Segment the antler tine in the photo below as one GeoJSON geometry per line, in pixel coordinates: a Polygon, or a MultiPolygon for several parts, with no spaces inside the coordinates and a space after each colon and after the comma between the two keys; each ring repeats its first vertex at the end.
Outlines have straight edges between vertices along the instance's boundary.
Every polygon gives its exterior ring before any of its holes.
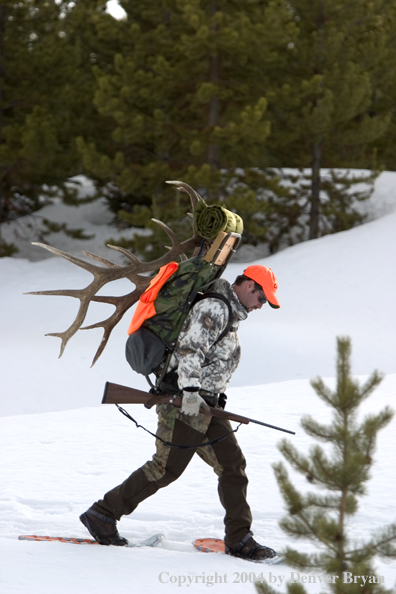
{"type": "MultiPolygon", "coordinates": [[[[66,331],[59,333],[49,333],[45,336],[52,336],[57,337],[61,339],[61,344],[59,356],[60,359],[62,355],[69,340],[77,331],[80,327],[84,320],[89,306],[89,300],[84,299],[80,296],[80,305],[79,310],[76,317],[74,321],[71,325],[66,331]]],[[[65,295],[67,292],[71,296],[78,297],[78,294],[72,294],[71,295],[72,291],[65,291],[62,293],[57,292],[57,294],[65,295]]],[[[43,292],[43,294],[52,294],[54,293],[48,292],[43,292]]],[[[77,290],[72,293],[77,293],[82,292],[77,290]]]]}
{"type": "Polygon", "coordinates": [[[201,196],[190,186],[184,182],[175,180],[169,180],[165,182],[176,186],[179,191],[183,191],[189,194],[191,202],[192,208],[194,209],[198,201],[203,200],[201,196]]]}
{"type": "Polygon", "coordinates": [[[82,251],[83,254],[89,257],[106,265],[107,267],[112,268],[119,268],[120,266],[102,257],[92,254],[88,252],[82,251]]]}
{"type": "Polygon", "coordinates": [[[160,226],[167,234],[171,240],[172,242],[172,247],[171,249],[178,247],[181,245],[175,234],[166,224],[159,220],[152,218],[151,220],[160,226]]]}
{"type": "Polygon", "coordinates": [[[119,246],[115,246],[110,244],[106,244],[108,248],[118,251],[124,255],[132,261],[133,263],[141,265],[142,263],[134,254],[124,248],[123,248],[119,246]]]}
{"type": "Polygon", "coordinates": [[[196,232],[195,227],[193,227],[193,237],[185,242],[180,243],[175,234],[165,223],[156,219],[151,219],[156,223],[161,226],[171,239],[172,241],[172,247],[164,246],[169,250],[169,254],[175,254],[180,257],[181,261],[187,260],[187,255],[183,252],[189,249],[197,247],[200,244],[201,240],[200,236],[196,232]],[[192,239],[194,242],[191,246],[190,244],[192,239]]]}
{"type": "Polygon", "coordinates": [[[80,267],[94,274],[100,268],[91,263],[76,257],[51,246],[38,242],[32,242],[32,245],[36,245],[43,248],[52,253],[70,261],[80,267]]]}
{"type": "Polygon", "coordinates": [[[91,299],[93,301],[106,303],[114,305],[116,309],[114,313],[105,320],[91,325],[79,328],[81,330],[87,330],[99,328],[103,328],[104,332],[99,346],[92,361],[91,368],[94,365],[102,353],[109,339],[111,333],[113,329],[122,318],[124,314],[140,297],[149,284],[150,279],[142,277],[140,277],[146,281],[144,287],[143,285],[135,289],[132,293],[119,297],[96,296],[91,299]]]}

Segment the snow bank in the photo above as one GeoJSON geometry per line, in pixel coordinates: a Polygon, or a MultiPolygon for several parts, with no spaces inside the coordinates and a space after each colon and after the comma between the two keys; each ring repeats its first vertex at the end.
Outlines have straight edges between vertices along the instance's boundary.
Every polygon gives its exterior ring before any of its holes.
{"type": "MultiPolygon", "coordinates": [[[[84,537],[88,535],[77,517],[92,503],[153,455],[153,438],[138,430],[112,407],[99,405],[105,380],[145,388],[145,382],[130,371],[123,357],[129,315],[114,331],[105,352],[93,369],[88,368],[101,338],[101,330],[80,332],[71,340],[62,359],[58,360],[59,339],[45,338],[44,333],[64,330],[74,318],[77,305],[74,299],[24,296],[22,292],[46,289],[83,287],[92,277],[57,257],[35,262],[10,257],[0,260],[0,380],[1,390],[0,413],[1,483],[0,500],[0,591],[9,594],[75,594],[119,592],[175,592],[187,587],[196,592],[255,592],[249,580],[260,575],[267,580],[278,575],[290,580],[291,569],[285,566],[270,568],[219,555],[204,555],[189,544],[197,537],[223,537],[223,511],[217,498],[215,474],[197,458],[177,482],[140,505],[134,514],[122,519],[119,532],[133,540],[163,531],[166,539],[158,549],[128,549],[17,541],[17,535],[31,533],[84,537]],[[182,583],[182,577],[193,579],[191,586],[182,583]]],[[[329,385],[334,384],[335,336],[350,335],[353,342],[353,371],[363,379],[376,368],[388,375],[363,410],[376,411],[393,402],[396,389],[395,240],[396,212],[355,229],[292,247],[258,263],[272,267],[279,280],[280,311],[267,308],[252,313],[240,329],[244,356],[229,390],[229,409],[298,432],[292,439],[297,448],[306,452],[310,442],[299,427],[300,416],[309,413],[321,422],[328,422],[328,412],[309,385],[309,378],[321,375],[329,385]]],[[[270,465],[281,458],[276,446],[283,434],[254,425],[240,428],[237,436],[248,461],[249,498],[254,518],[253,530],[258,541],[278,549],[289,543],[277,525],[285,510],[270,465]]],[[[351,524],[352,536],[364,540],[370,531],[392,521],[396,420],[380,433],[373,476],[361,508],[351,524]]],[[[386,588],[393,587],[396,577],[395,565],[377,561],[378,574],[384,576],[386,588]]],[[[128,407],[142,424],[155,431],[155,415],[142,407],[128,407]]],[[[110,315],[107,306],[95,303],[87,319],[87,325],[110,315]]],[[[107,289],[106,293],[122,294],[132,290],[127,280],[107,289]]],[[[231,282],[244,267],[232,263],[225,275],[231,282]]],[[[321,590],[319,583],[308,585],[311,594],[321,590]]],[[[306,491],[304,479],[295,477],[296,484],[306,491]]],[[[299,543],[300,550],[311,550],[309,543],[299,543]]]]}

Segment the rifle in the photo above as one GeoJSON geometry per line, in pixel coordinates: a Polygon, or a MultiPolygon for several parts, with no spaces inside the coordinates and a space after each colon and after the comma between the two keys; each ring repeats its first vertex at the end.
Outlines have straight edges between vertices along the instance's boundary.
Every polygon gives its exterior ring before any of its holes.
{"type": "MultiPolygon", "coordinates": [[[[156,395],[140,390],[108,382],[106,381],[102,404],[142,404],[149,409],[158,404],[170,404],[177,407],[181,407],[182,398],[168,395],[156,395]]],[[[295,432],[259,421],[246,417],[218,408],[210,407],[210,413],[201,408],[201,413],[245,424],[253,423],[284,432],[295,435],[295,432]]]]}

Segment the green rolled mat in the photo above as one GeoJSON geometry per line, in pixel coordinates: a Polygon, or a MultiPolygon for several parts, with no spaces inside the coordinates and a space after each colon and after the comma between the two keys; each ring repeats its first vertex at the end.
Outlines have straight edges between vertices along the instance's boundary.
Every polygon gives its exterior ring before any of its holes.
{"type": "Polygon", "coordinates": [[[211,240],[215,239],[219,232],[223,231],[227,233],[234,232],[239,234],[243,234],[243,221],[240,216],[219,205],[213,205],[209,206],[202,200],[195,206],[193,219],[195,228],[198,234],[205,239],[211,240]]]}

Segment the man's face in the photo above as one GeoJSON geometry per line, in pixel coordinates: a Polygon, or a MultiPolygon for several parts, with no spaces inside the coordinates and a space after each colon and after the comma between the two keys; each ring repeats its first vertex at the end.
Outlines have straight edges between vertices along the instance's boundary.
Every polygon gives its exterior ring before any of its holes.
{"type": "Polygon", "coordinates": [[[245,290],[238,296],[240,301],[249,313],[254,310],[261,309],[263,305],[267,302],[264,292],[261,290],[256,289],[254,281],[243,283],[245,290]]]}

